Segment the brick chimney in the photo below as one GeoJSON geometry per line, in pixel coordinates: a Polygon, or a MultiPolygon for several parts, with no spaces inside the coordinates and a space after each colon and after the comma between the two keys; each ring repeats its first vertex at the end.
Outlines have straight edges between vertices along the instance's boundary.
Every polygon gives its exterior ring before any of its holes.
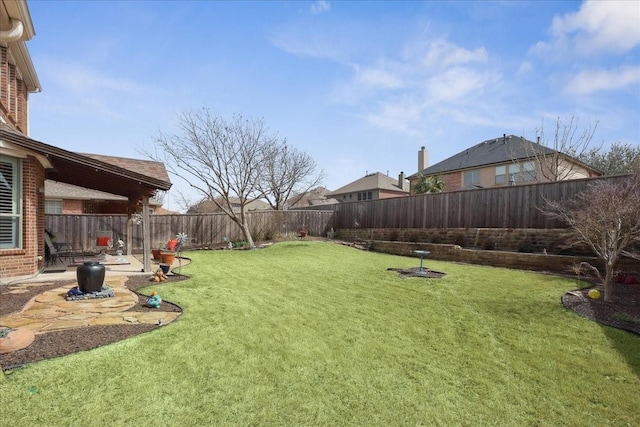
{"type": "Polygon", "coordinates": [[[406,189],[405,188],[405,176],[404,172],[400,172],[398,179],[398,187],[402,190],[406,189]]]}
{"type": "Polygon", "coordinates": [[[424,169],[428,167],[428,152],[425,147],[426,146],[422,146],[420,151],[418,153],[418,172],[422,172],[424,169]]]}

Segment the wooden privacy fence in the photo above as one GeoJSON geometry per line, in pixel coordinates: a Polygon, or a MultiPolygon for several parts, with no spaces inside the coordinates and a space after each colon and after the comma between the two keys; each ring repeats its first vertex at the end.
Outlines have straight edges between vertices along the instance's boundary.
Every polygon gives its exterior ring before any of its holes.
{"type": "Polygon", "coordinates": [[[336,214],[333,225],[336,230],[358,228],[372,229],[383,228],[555,228],[566,228],[567,224],[547,218],[539,208],[544,206],[545,199],[554,201],[570,199],[586,189],[589,184],[599,181],[621,182],[627,176],[616,176],[554,182],[484,189],[466,190],[360,202],[343,203],[336,205],[336,214]]]}
{"type": "MultiPolygon", "coordinates": [[[[601,181],[616,183],[622,182],[627,176],[604,177],[484,189],[466,190],[362,202],[342,203],[333,206],[333,210],[298,210],[249,212],[250,229],[255,240],[268,240],[280,236],[295,236],[304,228],[312,236],[326,236],[331,227],[335,229],[438,228],[479,228],[544,229],[567,228],[565,223],[547,218],[541,211],[546,199],[553,201],[570,199],[588,188],[589,184],[601,181]]],[[[185,248],[218,245],[227,239],[232,241],[243,240],[241,230],[225,214],[197,214],[193,215],[151,215],[151,247],[160,247],[180,232],[186,233],[189,239],[185,248]]],[[[127,215],[46,215],[46,227],[58,235],[58,241],[65,241],[76,249],[89,250],[93,248],[96,231],[111,230],[115,239],[121,238],[126,241],[127,215]]],[[[133,226],[133,250],[142,250],[142,225],[133,226]]]]}
{"type": "MultiPolygon", "coordinates": [[[[223,214],[204,214],[178,215],[151,215],[150,231],[152,247],[162,247],[179,232],[187,234],[188,239],[185,249],[219,245],[226,240],[234,241],[243,240],[243,235],[239,227],[223,214]]],[[[78,215],[48,214],[45,217],[45,227],[53,232],[58,242],[64,241],[72,246],[75,251],[91,251],[95,246],[95,241],[98,232],[107,230],[112,232],[114,240],[121,239],[126,242],[127,224],[127,215],[109,215],[87,214],[78,215]]],[[[248,213],[250,228],[254,240],[269,240],[276,237],[296,237],[302,229],[306,229],[311,236],[326,236],[333,226],[333,211],[263,211],[248,213]]],[[[132,248],[135,252],[143,249],[142,241],[143,229],[142,225],[133,225],[132,248]]]]}

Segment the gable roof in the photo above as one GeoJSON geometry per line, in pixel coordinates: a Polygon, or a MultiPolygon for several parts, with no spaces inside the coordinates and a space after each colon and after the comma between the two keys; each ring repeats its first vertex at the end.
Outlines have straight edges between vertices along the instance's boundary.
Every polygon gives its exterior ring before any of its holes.
{"type": "MultiPolygon", "coordinates": [[[[424,175],[430,175],[467,169],[494,164],[504,163],[516,160],[528,159],[532,157],[533,152],[545,155],[557,153],[557,151],[542,145],[514,135],[510,135],[484,141],[470,148],[464,150],[442,161],[420,171],[424,175]]],[[[417,177],[417,173],[408,178],[413,178],[417,177]]]]}
{"type": "MultiPolygon", "coordinates": [[[[209,199],[204,199],[192,206],[187,211],[187,213],[211,213],[222,212],[215,203],[215,202],[209,199]]],[[[266,210],[271,209],[270,205],[262,200],[258,199],[253,199],[246,204],[245,207],[246,211],[266,210]]],[[[229,197],[233,210],[239,209],[240,205],[240,199],[236,197],[229,197]]],[[[224,207],[226,202],[221,197],[219,200],[224,207]]]]}
{"type": "MultiPolygon", "coordinates": [[[[130,170],[118,165],[84,155],[72,152],[34,140],[5,124],[0,123],[0,140],[43,157],[49,162],[51,167],[46,170],[46,178],[57,181],[128,197],[130,201],[135,202],[141,199],[143,195],[153,196],[157,190],[168,191],[172,185],[168,178],[158,178],[164,174],[157,172],[158,176],[149,176],[144,174],[145,170],[139,173],[136,169],[130,170]]],[[[158,163],[157,167],[164,169],[164,164],[158,163]]]]}
{"type": "MultiPolygon", "coordinates": [[[[114,201],[126,202],[128,197],[113,194],[97,190],[90,189],[65,183],[49,180],[45,180],[45,199],[85,200],[114,201]]],[[[149,199],[150,206],[161,206],[161,203],[155,198],[153,197],[149,199]]]]}
{"type": "Polygon", "coordinates": [[[117,201],[127,201],[127,197],[104,192],[55,181],[51,180],[45,180],[45,199],[57,199],[80,200],[94,200],[117,201]]]}
{"type": "Polygon", "coordinates": [[[409,193],[409,189],[401,189],[398,185],[398,180],[390,177],[379,172],[377,172],[365,176],[325,195],[328,197],[333,197],[337,195],[360,192],[366,191],[381,190],[389,191],[399,193],[409,193]]]}
{"type": "Polygon", "coordinates": [[[324,205],[329,204],[338,204],[337,200],[333,198],[329,198],[326,196],[330,193],[328,189],[322,186],[319,186],[301,194],[300,193],[292,195],[286,205],[286,209],[291,209],[303,207],[324,205]],[[290,204],[290,203],[293,199],[296,203],[290,204]]]}
{"type": "Polygon", "coordinates": [[[170,181],[167,171],[163,163],[155,161],[128,158],[87,153],[77,153],[88,157],[108,163],[128,170],[137,172],[149,177],[157,178],[157,179],[165,181],[170,181]]]}

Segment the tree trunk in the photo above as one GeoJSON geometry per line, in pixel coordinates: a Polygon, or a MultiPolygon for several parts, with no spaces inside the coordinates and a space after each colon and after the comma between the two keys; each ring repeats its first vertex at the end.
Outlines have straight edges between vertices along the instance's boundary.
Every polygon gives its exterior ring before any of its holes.
{"type": "Polygon", "coordinates": [[[604,292],[604,301],[612,301],[613,295],[612,283],[613,275],[615,264],[605,263],[605,274],[603,282],[604,292]]]}
{"type": "Polygon", "coordinates": [[[250,248],[254,248],[255,246],[253,239],[250,232],[248,224],[244,223],[241,226],[244,235],[248,245],[250,248]]]}

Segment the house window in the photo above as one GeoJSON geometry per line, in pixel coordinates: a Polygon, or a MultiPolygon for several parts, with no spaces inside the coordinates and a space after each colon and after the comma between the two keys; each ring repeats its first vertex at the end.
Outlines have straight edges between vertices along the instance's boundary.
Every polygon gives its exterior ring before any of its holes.
{"type": "Polygon", "coordinates": [[[480,171],[481,170],[477,169],[475,170],[464,171],[464,185],[467,185],[480,184],[480,171]]]}
{"type": "Polygon", "coordinates": [[[21,178],[21,163],[19,159],[5,156],[0,156],[0,249],[12,249],[19,248],[21,244],[20,240],[21,232],[21,178]]]}
{"type": "Polygon", "coordinates": [[[497,166],[495,169],[495,184],[498,185],[503,185],[507,183],[506,167],[507,166],[503,165],[501,166],[497,166]]]}
{"type": "Polygon", "coordinates": [[[525,182],[535,182],[536,180],[536,176],[535,163],[533,162],[526,162],[522,164],[522,180],[525,182]]]}
{"type": "Polygon", "coordinates": [[[362,200],[372,200],[372,192],[370,191],[368,192],[362,192],[357,194],[357,198],[359,201],[362,200]]]}
{"type": "Polygon", "coordinates": [[[62,214],[63,212],[63,201],[61,200],[45,200],[45,214],[62,214]]]}
{"type": "Polygon", "coordinates": [[[521,182],[520,175],[520,165],[518,164],[512,164],[508,165],[508,170],[509,184],[514,184],[518,182],[521,182]]]}

